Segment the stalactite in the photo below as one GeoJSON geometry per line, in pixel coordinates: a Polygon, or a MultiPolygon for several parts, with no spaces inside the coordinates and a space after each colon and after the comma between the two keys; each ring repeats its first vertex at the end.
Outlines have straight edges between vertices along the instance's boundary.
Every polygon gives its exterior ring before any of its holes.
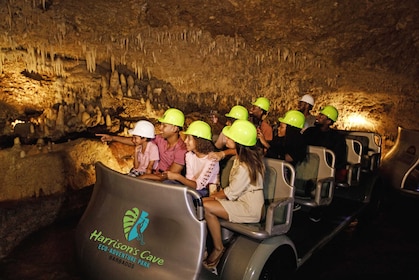
{"type": "Polygon", "coordinates": [[[3,72],[3,67],[5,60],[5,55],[0,49],[0,74],[4,73],[3,72]]]}
{"type": "Polygon", "coordinates": [[[7,4],[8,13],[8,17],[6,19],[7,24],[9,28],[10,31],[12,27],[12,18],[13,20],[11,8],[9,4],[7,4]]]}
{"type": "Polygon", "coordinates": [[[58,76],[63,76],[64,72],[64,66],[62,61],[59,56],[53,63],[54,74],[58,76]]]}
{"type": "Polygon", "coordinates": [[[87,70],[91,73],[93,73],[96,69],[96,49],[92,49],[92,50],[86,52],[86,58],[87,70]]]}
{"type": "Polygon", "coordinates": [[[282,53],[283,57],[283,61],[287,61],[289,54],[289,50],[288,48],[284,48],[282,53]]]}

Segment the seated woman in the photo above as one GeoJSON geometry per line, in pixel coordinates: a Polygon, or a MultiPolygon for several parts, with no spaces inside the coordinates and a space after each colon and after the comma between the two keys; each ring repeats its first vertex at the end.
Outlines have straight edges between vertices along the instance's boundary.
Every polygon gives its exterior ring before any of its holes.
{"type": "Polygon", "coordinates": [[[212,139],[211,126],[205,122],[201,121],[195,121],[190,124],[188,129],[183,133],[187,135],[184,141],[188,152],[185,154],[186,172],[185,176],[179,173],[169,171],[165,172],[169,180],[175,180],[182,184],[195,189],[203,196],[208,196],[208,192],[207,185],[216,183],[219,170],[219,162],[212,160],[208,157],[208,153],[213,152],[215,149],[212,139]]]}
{"type": "Polygon", "coordinates": [[[203,264],[208,268],[213,268],[217,265],[225,249],[223,245],[221,233],[221,227],[218,219],[220,218],[237,223],[252,223],[259,222],[261,218],[264,203],[263,184],[263,178],[265,169],[263,161],[263,153],[262,149],[256,146],[257,140],[257,133],[256,128],[252,123],[247,120],[236,120],[231,126],[227,126],[222,130],[227,139],[227,148],[236,148],[236,156],[230,174],[228,186],[212,195],[203,199],[205,217],[209,231],[213,241],[214,248],[203,264]]]}
{"type": "Polygon", "coordinates": [[[301,132],[301,130],[304,126],[305,120],[304,114],[295,110],[290,110],[285,115],[285,116],[278,119],[280,123],[278,129],[278,134],[274,136],[273,140],[269,142],[261,135],[260,136],[261,142],[267,149],[266,157],[284,160],[292,164],[294,167],[306,158],[307,150],[307,145],[301,132]]]}

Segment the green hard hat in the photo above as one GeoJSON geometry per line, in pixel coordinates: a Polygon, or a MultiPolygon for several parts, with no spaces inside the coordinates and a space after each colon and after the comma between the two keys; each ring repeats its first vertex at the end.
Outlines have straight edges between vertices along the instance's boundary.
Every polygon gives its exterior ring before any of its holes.
{"type": "Polygon", "coordinates": [[[172,108],[170,108],[166,110],[162,118],[159,118],[158,121],[162,123],[166,123],[181,127],[183,127],[185,118],[183,112],[178,109],[172,108]]]}
{"type": "Polygon", "coordinates": [[[257,132],[256,128],[254,124],[247,120],[237,120],[230,126],[228,126],[224,127],[223,131],[222,131],[224,135],[228,137],[237,143],[238,143],[245,146],[253,146],[256,144],[257,140],[257,132]]]}
{"type": "Polygon", "coordinates": [[[268,111],[270,107],[270,102],[267,98],[263,97],[259,97],[256,101],[251,104],[257,106],[266,111],[268,111]]]}
{"type": "Polygon", "coordinates": [[[211,128],[209,124],[203,121],[198,121],[195,121],[190,124],[184,134],[192,135],[198,137],[212,141],[212,135],[211,128]]]}
{"type": "Polygon", "coordinates": [[[320,113],[326,116],[330,119],[334,121],[336,121],[338,117],[338,113],[337,109],[334,106],[328,105],[324,107],[320,110],[320,113]]]}
{"type": "Polygon", "coordinates": [[[226,117],[228,117],[240,120],[247,120],[248,118],[248,111],[245,107],[240,105],[237,105],[232,107],[229,113],[225,114],[226,117]]]}
{"type": "Polygon", "coordinates": [[[304,127],[305,119],[305,118],[304,114],[299,111],[295,110],[291,110],[287,112],[283,118],[281,116],[278,120],[281,122],[301,129],[302,128],[304,127]]]}

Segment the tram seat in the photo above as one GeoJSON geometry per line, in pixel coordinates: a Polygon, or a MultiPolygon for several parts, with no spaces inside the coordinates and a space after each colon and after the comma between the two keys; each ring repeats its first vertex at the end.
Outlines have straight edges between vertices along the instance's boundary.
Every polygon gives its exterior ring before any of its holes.
{"type": "Polygon", "coordinates": [[[347,171],[348,169],[347,176],[347,184],[350,186],[355,186],[359,184],[362,166],[361,160],[362,161],[363,150],[362,143],[359,141],[355,139],[346,138],[347,152],[347,171]]]}
{"type": "Polygon", "coordinates": [[[332,150],[322,147],[309,145],[308,148],[308,152],[306,160],[296,166],[295,192],[295,201],[300,204],[310,207],[327,206],[332,202],[335,183],[335,156],[332,150]]]}
{"type": "Polygon", "coordinates": [[[344,134],[346,139],[354,139],[360,141],[362,145],[362,149],[361,168],[362,172],[372,172],[376,170],[380,166],[381,158],[381,150],[382,140],[381,136],[377,133],[373,132],[361,131],[346,131],[340,130],[344,134]]]}
{"type": "MultiPolygon", "coordinates": [[[[266,169],[264,179],[264,189],[265,205],[263,217],[259,223],[234,223],[221,219],[220,220],[222,228],[223,240],[226,241],[236,232],[254,239],[262,240],[268,237],[287,233],[291,226],[294,200],[294,189],[295,171],[292,165],[282,160],[265,158],[265,163],[266,169]]],[[[225,177],[230,170],[226,170],[224,175],[225,177]]],[[[229,161],[234,161],[232,157],[229,161]]]]}
{"type": "Polygon", "coordinates": [[[383,181],[384,185],[389,186],[403,193],[403,194],[417,198],[419,197],[419,130],[406,129],[399,126],[398,129],[398,133],[396,141],[394,145],[383,158],[379,171],[380,176],[383,181]]]}

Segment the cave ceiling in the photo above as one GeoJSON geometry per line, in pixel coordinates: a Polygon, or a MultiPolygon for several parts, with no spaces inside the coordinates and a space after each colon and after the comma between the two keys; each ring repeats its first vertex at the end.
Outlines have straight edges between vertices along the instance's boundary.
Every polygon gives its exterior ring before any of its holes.
{"type": "MultiPolygon", "coordinates": [[[[53,93],[72,90],[95,97],[100,90],[102,77],[117,69],[121,73],[157,79],[149,87],[155,88],[148,95],[156,109],[165,102],[169,106],[178,106],[187,111],[207,109],[217,103],[218,109],[227,110],[232,105],[264,95],[273,100],[273,108],[281,114],[292,106],[297,97],[307,93],[313,94],[320,104],[334,100],[342,107],[359,103],[354,110],[368,110],[376,119],[385,114],[393,114],[401,108],[416,117],[419,64],[419,2],[415,0],[400,1],[392,0],[357,0],[353,1],[305,0],[283,1],[227,0],[126,0],[2,0],[0,11],[0,65],[3,108],[20,103],[12,97],[30,91],[31,86],[22,84],[43,82],[45,91],[53,93]],[[401,95],[408,100],[404,104],[396,97],[401,95]],[[160,97],[162,88],[166,97],[160,97]]],[[[32,102],[33,110],[43,109],[52,102],[32,102]]],[[[401,118],[384,124],[394,128],[407,122],[401,118]]]]}

